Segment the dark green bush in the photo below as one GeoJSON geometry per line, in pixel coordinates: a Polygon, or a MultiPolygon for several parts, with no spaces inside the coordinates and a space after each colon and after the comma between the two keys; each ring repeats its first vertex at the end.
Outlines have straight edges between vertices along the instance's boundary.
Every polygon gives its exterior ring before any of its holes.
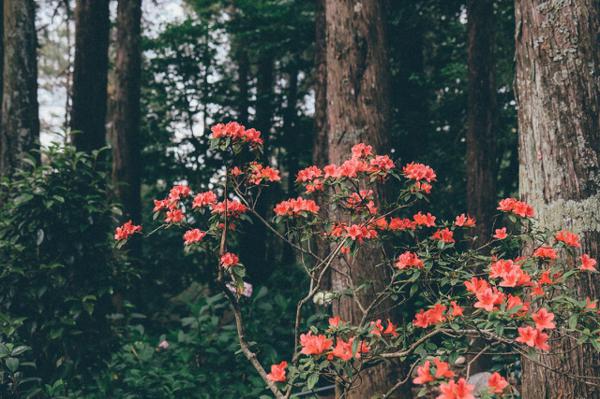
{"type": "Polygon", "coordinates": [[[123,267],[124,262],[116,262],[113,254],[111,234],[116,223],[114,219],[115,209],[108,198],[107,177],[103,170],[105,163],[100,160],[102,152],[89,155],[76,152],[73,148],[54,146],[42,154],[43,165],[30,161],[30,167],[17,173],[11,182],[4,182],[2,188],[2,207],[0,211],[0,257],[3,261],[0,273],[0,312],[14,318],[22,318],[23,322],[16,332],[20,340],[31,347],[38,374],[44,383],[52,383],[60,377],[71,381],[76,385],[88,379],[109,355],[114,343],[111,332],[111,324],[107,316],[115,311],[112,302],[115,293],[123,289],[129,275],[123,267]]]}

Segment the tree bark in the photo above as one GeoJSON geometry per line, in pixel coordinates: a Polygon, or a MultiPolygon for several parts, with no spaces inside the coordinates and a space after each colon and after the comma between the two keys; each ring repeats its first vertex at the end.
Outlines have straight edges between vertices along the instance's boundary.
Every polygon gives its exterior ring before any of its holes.
{"type": "Polygon", "coordinates": [[[247,125],[248,121],[249,97],[249,85],[250,63],[247,50],[242,48],[243,44],[239,43],[239,47],[236,51],[236,55],[238,67],[238,80],[239,98],[238,102],[239,106],[239,112],[238,122],[247,125]]]}
{"type": "Polygon", "coordinates": [[[76,4],[75,17],[76,30],[75,45],[75,55],[73,75],[72,103],[70,123],[72,133],[72,141],[78,150],[87,151],[101,148],[106,145],[107,76],[108,70],[108,50],[110,22],[109,17],[109,0],[78,0],[76,4]]]}
{"type": "MultiPolygon", "coordinates": [[[[312,158],[313,164],[323,168],[328,162],[328,140],[327,117],[327,65],[326,61],[327,53],[326,28],[325,0],[316,0],[315,11],[315,56],[314,81],[315,101],[314,124],[315,134],[313,143],[312,158]]],[[[323,260],[329,251],[328,242],[320,237],[315,237],[315,250],[317,255],[323,260]]],[[[326,220],[327,218],[326,198],[321,193],[317,193],[315,200],[320,207],[320,217],[326,220]]],[[[329,273],[323,277],[321,284],[322,289],[331,289],[331,277],[329,273]]]]}
{"type": "Polygon", "coordinates": [[[468,25],[468,109],[466,142],[467,146],[466,160],[467,190],[467,205],[468,213],[477,219],[476,233],[479,238],[477,242],[481,244],[488,240],[492,229],[497,193],[496,189],[497,171],[496,148],[496,98],[494,44],[494,25],[493,0],[467,0],[468,25]]]}
{"type": "Polygon", "coordinates": [[[117,41],[115,73],[115,87],[114,108],[112,122],[113,180],[116,190],[117,197],[122,204],[125,217],[139,223],[141,218],[140,179],[141,168],[140,143],[140,100],[141,68],[141,0],[119,0],[117,14],[117,41]]]}
{"type": "MultiPolygon", "coordinates": [[[[328,162],[339,164],[350,156],[352,146],[360,142],[371,144],[376,151],[385,148],[389,111],[389,69],[384,32],[383,5],[379,0],[327,0],[326,5],[326,25],[327,53],[326,58],[327,92],[328,162]]],[[[375,267],[380,257],[377,251],[364,244],[359,251],[348,263],[337,260],[331,273],[332,289],[337,292],[348,289],[351,285],[346,276],[352,275],[354,287],[370,281],[369,287],[355,294],[360,301],[368,304],[383,287],[387,277],[384,267],[375,267]]],[[[394,384],[392,372],[393,367],[382,365],[365,370],[357,383],[344,398],[361,399],[383,394],[394,384]]],[[[333,312],[352,324],[359,323],[363,315],[353,298],[344,296],[333,303],[333,312]]],[[[331,209],[330,217],[333,221],[340,217],[339,210],[331,209]]],[[[385,318],[381,307],[374,310],[375,318],[385,318]]]]}
{"type": "MultiPolygon", "coordinates": [[[[598,175],[600,164],[600,81],[597,76],[600,65],[599,43],[597,35],[600,29],[600,8],[596,0],[545,1],[531,0],[516,0],[516,81],[518,105],[520,174],[519,183],[523,198],[535,207],[542,225],[551,229],[570,228],[582,235],[582,250],[597,259],[600,255],[600,224],[598,219],[600,182],[598,175]]],[[[597,383],[600,376],[600,356],[589,346],[579,346],[573,339],[565,338],[552,342],[551,353],[537,358],[542,366],[523,358],[523,382],[522,393],[524,399],[546,399],[550,398],[573,399],[600,399],[600,390],[572,376],[590,377],[588,382],[597,383]]],[[[586,297],[597,298],[600,293],[599,281],[593,274],[582,274],[572,288],[574,295],[581,299],[586,297]]]]}
{"type": "Polygon", "coordinates": [[[4,46],[2,79],[3,89],[0,134],[0,176],[8,176],[20,165],[24,153],[39,147],[39,124],[37,90],[37,40],[35,26],[35,5],[33,0],[4,0],[3,21],[3,38],[4,46]]]}

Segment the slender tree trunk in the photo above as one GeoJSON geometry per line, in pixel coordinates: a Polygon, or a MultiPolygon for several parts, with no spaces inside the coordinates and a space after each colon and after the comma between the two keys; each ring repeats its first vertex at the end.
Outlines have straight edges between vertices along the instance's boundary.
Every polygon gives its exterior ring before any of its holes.
{"type": "MultiPolygon", "coordinates": [[[[266,163],[272,145],[270,137],[271,125],[273,116],[274,59],[272,54],[267,52],[260,55],[257,64],[256,102],[255,106],[256,112],[254,120],[254,127],[261,132],[264,139],[264,155],[262,161],[266,163]]],[[[270,275],[272,271],[272,266],[268,261],[266,241],[267,237],[265,229],[256,221],[254,224],[248,226],[247,233],[244,238],[244,243],[242,249],[242,256],[251,276],[260,282],[264,282],[270,275]]],[[[271,207],[271,200],[269,190],[264,190],[255,210],[265,218],[271,207]]]]}
{"type": "Polygon", "coordinates": [[[113,172],[113,180],[115,184],[117,196],[123,206],[125,216],[139,222],[141,217],[140,180],[141,167],[140,144],[140,100],[141,68],[141,0],[119,0],[117,12],[117,41],[115,75],[115,87],[114,108],[112,122],[113,172]]]}
{"type": "Polygon", "coordinates": [[[494,44],[494,25],[493,0],[467,0],[468,24],[468,67],[469,71],[468,90],[468,111],[466,143],[467,147],[466,161],[467,183],[467,206],[469,214],[475,217],[477,221],[476,233],[479,237],[478,243],[482,243],[488,240],[492,229],[496,200],[497,163],[496,158],[496,98],[494,44]]]}
{"type": "MultiPolygon", "coordinates": [[[[245,125],[248,123],[249,95],[249,85],[250,63],[247,51],[242,48],[238,48],[236,52],[236,55],[238,67],[238,80],[239,98],[238,102],[239,106],[239,116],[238,121],[245,125]]],[[[243,45],[239,44],[240,47],[243,45]]]]}
{"type": "MultiPolygon", "coordinates": [[[[600,63],[598,35],[600,28],[600,8],[597,0],[544,1],[532,0],[516,0],[516,80],[518,104],[520,167],[519,183],[522,196],[535,207],[542,225],[552,229],[569,228],[582,234],[583,251],[596,258],[600,257],[598,222],[600,181],[597,176],[600,165],[600,81],[597,76],[600,63]]],[[[524,399],[600,399],[600,389],[585,382],[597,384],[600,377],[600,356],[589,346],[578,346],[573,338],[564,338],[552,342],[551,353],[537,357],[540,365],[523,358],[523,382],[522,393],[524,399]],[[578,379],[573,376],[584,376],[590,379],[578,379]]],[[[573,287],[573,294],[583,300],[586,296],[597,298],[600,293],[600,285],[596,275],[587,273],[581,275],[573,287]]]]}
{"type": "MultiPolygon", "coordinates": [[[[325,0],[316,0],[315,15],[315,57],[314,80],[315,102],[314,124],[315,134],[313,144],[312,159],[314,164],[322,168],[328,163],[328,140],[327,117],[327,65],[326,60],[327,54],[325,0]]],[[[319,237],[315,237],[316,254],[322,259],[325,257],[329,249],[327,241],[319,237]]],[[[327,219],[327,210],[324,196],[317,193],[316,200],[320,207],[320,215],[323,219],[327,219]]],[[[331,276],[329,274],[322,279],[322,289],[329,289],[331,285],[331,276]]]]}
{"type": "Polygon", "coordinates": [[[89,151],[106,146],[106,127],[108,55],[109,31],[110,24],[109,15],[109,0],[77,0],[75,14],[76,27],[74,71],[73,72],[73,88],[70,127],[73,133],[72,141],[78,150],[89,151]]]}
{"type": "Polygon", "coordinates": [[[0,127],[0,176],[9,176],[20,164],[24,153],[39,147],[39,124],[37,90],[37,53],[36,48],[37,42],[35,26],[35,5],[33,0],[4,0],[3,7],[4,26],[3,37],[4,45],[3,62],[2,119],[0,127]]]}
{"type": "MultiPolygon", "coordinates": [[[[389,68],[386,48],[382,2],[378,0],[353,1],[349,0],[326,0],[327,56],[326,60],[327,76],[328,153],[330,162],[339,164],[350,156],[352,146],[360,142],[371,144],[377,150],[385,149],[389,110],[389,68]]],[[[387,278],[384,267],[376,267],[380,257],[377,251],[364,244],[359,251],[348,263],[338,260],[331,274],[332,289],[337,292],[348,289],[351,285],[346,276],[351,275],[355,286],[370,282],[369,287],[355,294],[362,303],[370,303],[378,291],[382,289],[387,278]]],[[[362,399],[383,394],[394,384],[393,367],[382,365],[364,371],[360,380],[345,398],[362,399]]],[[[333,312],[353,324],[359,323],[363,314],[353,299],[345,296],[333,303],[333,312]]],[[[331,210],[330,218],[335,220],[341,216],[337,210],[331,210]]],[[[386,318],[380,308],[375,310],[376,317],[386,318]]]]}

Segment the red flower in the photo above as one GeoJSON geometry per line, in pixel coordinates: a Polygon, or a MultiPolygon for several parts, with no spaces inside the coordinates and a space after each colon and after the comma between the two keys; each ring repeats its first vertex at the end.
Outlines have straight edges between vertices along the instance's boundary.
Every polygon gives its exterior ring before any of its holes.
{"type": "Polygon", "coordinates": [[[248,208],[238,200],[231,200],[227,199],[227,200],[216,203],[211,206],[211,213],[216,214],[224,214],[227,208],[227,217],[236,217],[246,212],[248,208]]]}
{"type": "Polygon", "coordinates": [[[426,384],[426,383],[434,381],[434,379],[430,371],[430,362],[428,359],[422,366],[418,366],[417,369],[417,377],[413,379],[413,383],[416,384],[426,384]]]}
{"type": "Polygon", "coordinates": [[[452,311],[451,315],[454,317],[463,316],[463,308],[454,301],[451,301],[451,311],[452,311]]]}
{"type": "Polygon", "coordinates": [[[509,385],[507,381],[497,372],[494,372],[490,377],[488,380],[488,386],[490,389],[491,393],[500,394],[504,391],[505,388],[509,385]]]}
{"type": "Polygon", "coordinates": [[[398,257],[395,263],[396,267],[401,270],[409,267],[424,268],[424,263],[416,254],[409,251],[406,251],[398,257]]]}
{"type": "Polygon", "coordinates": [[[549,312],[544,308],[542,308],[537,312],[532,314],[532,318],[535,323],[538,330],[549,329],[553,329],[556,327],[553,321],[555,317],[553,313],[549,312]]]}
{"type": "Polygon", "coordinates": [[[437,378],[450,378],[454,377],[454,372],[452,372],[449,368],[449,364],[446,362],[441,361],[437,356],[434,360],[435,365],[436,369],[435,376],[437,378]]]}
{"type": "Polygon", "coordinates": [[[182,211],[178,209],[174,209],[167,212],[165,220],[166,223],[179,223],[184,220],[184,215],[182,211]]]}
{"type": "Polygon", "coordinates": [[[189,187],[185,185],[175,185],[170,191],[168,196],[169,200],[174,201],[179,200],[180,198],[189,196],[191,193],[191,191],[189,187]]]}
{"type": "Polygon", "coordinates": [[[283,201],[276,205],[274,209],[275,214],[279,216],[293,216],[305,214],[317,214],[320,208],[315,201],[311,200],[306,200],[301,197],[296,198],[298,199],[292,199],[285,201],[283,201]]]}
{"type": "Polygon", "coordinates": [[[447,228],[443,228],[445,229],[440,229],[435,232],[431,237],[435,240],[441,241],[445,243],[454,243],[455,241],[453,237],[453,232],[447,228]]]}
{"type": "Polygon", "coordinates": [[[507,238],[507,231],[506,227],[502,227],[504,228],[496,229],[493,237],[500,240],[507,238]]]}
{"type": "Polygon", "coordinates": [[[420,225],[424,226],[431,227],[435,226],[435,223],[436,217],[427,212],[426,216],[419,211],[417,214],[413,215],[414,224],[419,226],[420,225]]]}
{"type": "Polygon", "coordinates": [[[256,162],[252,162],[249,167],[250,173],[248,180],[250,184],[259,185],[264,181],[273,182],[277,182],[281,180],[279,172],[275,169],[268,166],[262,166],[256,162]]]}
{"type": "Polygon", "coordinates": [[[229,138],[233,141],[241,141],[249,143],[252,145],[259,145],[263,144],[260,132],[254,129],[250,129],[246,130],[244,126],[236,122],[230,122],[226,124],[219,123],[211,127],[211,139],[229,138]]]}
{"type": "Polygon", "coordinates": [[[494,310],[494,305],[496,305],[498,300],[499,300],[500,296],[499,292],[492,289],[492,288],[488,288],[477,292],[476,296],[478,300],[474,305],[475,308],[481,308],[485,310],[490,312],[494,310]]]}
{"type": "Polygon", "coordinates": [[[500,201],[497,209],[498,209],[504,212],[511,212],[521,217],[534,217],[534,210],[531,206],[524,202],[519,201],[513,198],[507,198],[500,201]]]}
{"type": "Polygon", "coordinates": [[[472,293],[475,294],[488,288],[489,288],[489,284],[486,280],[477,278],[478,277],[472,277],[471,280],[465,281],[464,284],[467,290],[472,293]]]}
{"type": "Polygon", "coordinates": [[[596,271],[595,267],[597,263],[597,261],[586,254],[582,254],[580,258],[581,261],[580,270],[585,271],[596,271]]]}
{"type": "Polygon", "coordinates": [[[431,325],[437,324],[445,321],[445,317],[443,315],[447,308],[445,305],[440,304],[436,304],[430,309],[426,311],[422,309],[415,315],[415,319],[413,322],[414,325],[418,327],[425,328],[429,327],[431,325]]]}
{"type": "Polygon", "coordinates": [[[354,145],[351,150],[352,154],[352,158],[356,159],[359,158],[364,158],[373,155],[373,149],[371,145],[367,145],[363,143],[357,143],[359,144],[354,145]]]}
{"type": "Polygon", "coordinates": [[[184,239],[184,244],[187,245],[194,243],[201,242],[204,237],[205,237],[207,233],[200,230],[196,228],[196,229],[189,230],[185,232],[183,237],[184,239]]]}
{"type": "Polygon", "coordinates": [[[217,200],[217,197],[215,193],[211,191],[208,191],[197,194],[194,198],[192,206],[193,208],[197,208],[216,204],[217,200]]]}
{"type": "Polygon", "coordinates": [[[475,219],[470,216],[466,216],[464,213],[456,217],[454,224],[459,227],[474,227],[476,224],[475,219]]]}
{"type": "Polygon", "coordinates": [[[399,335],[396,330],[396,327],[388,318],[387,323],[388,323],[386,328],[383,332],[383,334],[386,334],[391,335],[394,337],[398,336],[399,335]]]}
{"type": "MultiPolygon", "coordinates": [[[[330,357],[336,357],[342,360],[346,361],[351,360],[353,356],[352,349],[354,338],[350,338],[347,342],[340,338],[339,337],[336,342],[336,345],[332,351],[330,357]]],[[[361,353],[368,353],[369,349],[364,342],[360,341],[357,352],[354,357],[360,358],[361,353]]]]}
{"type": "Polygon", "coordinates": [[[547,259],[552,260],[557,258],[557,254],[555,250],[552,248],[548,246],[541,246],[534,251],[533,256],[535,257],[547,259]]]}
{"type": "Polygon", "coordinates": [[[302,347],[301,353],[307,355],[319,355],[330,349],[333,344],[333,340],[329,339],[324,335],[313,335],[311,331],[306,334],[301,334],[300,340],[302,347]]]}
{"type": "Polygon", "coordinates": [[[129,220],[121,226],[117,227],[115,231],[114,239],[117,241],[125,240],[135,233],[140,233],[142,230],[142,226],[138,225],[134,225],[131,220],[129,220]]]}
{"type": "Polygon", "coordinates": [[[231,253],[227,253],[223,254],[220,259],[220,262],[221,266],[227,268],[239,264],[239,257],[235,254],[231,253]]]}
{"type": "Polygon", "coordinates": [[[376,172],[385,173],[394,168],[395,166],[394,162],[386,155],[378,155],[371,159],[369,163],[371,167],[371,172],[375,173],[376,172]]]}
{"type": "Polygon", "coordinates": [[[340,317],[339,316],[335,316],[330,318],[329,317],[328,322],[330,327],[338,327],[340,323],[343,323],[340,317]]]}
{"type": "Polygon", "coordinates": [[[378,319],[378,320],[374,322],[370,322],[370,326],[373,327],[371,331],[370,332],[371,335],[380,336],[384,329],[382,323],[381,319],[378,319]]]}
{"type": "Polygon", "coordinates": [[[167,209],[169,206],[169,200],[167,199],[163,199],[165,200],[154,200],[154,205],[153,212],[155,212],[159,211],[163,209],[167,209]]]}
{"type": "Polygon", "coordinates": [[[519,327],[518,330],[519,336],[514,340],[517,342],[523,343],[531,347],[535,346],[535,342],[537,335],[537,330],[534,328],[530,326],[525,326],[527,327],[519,327]]]}
{"type": "Polygon", "coordinates": [[[287,365],[288,365],[286,361],[282,361],[281,363],[272,365],[271,367],[271,371],[267,376],[268,380],[274,382],[285,382],[286,380],[286,371],[287,365]]]}
{"type": "Polygon", "coordinates": [[[408,230],[406,229],[414,230],[415,228],[415,223],[409,219],[407,218],[402,219],[400,218],[391,218],[389,223],[388,225],[388,229],[393,231],[400,230],[408,230]]]}
{"type": "Polygon", "coordinates": [[[299,182],[309,182],[321,177],[323,173],[318,167],[314,166],[311,166],[301,170],[297,173],[296,181],[299,182]]]}
{"type": "Polygon", "coordinates": [[[468,384],[464,378],[461,378],[457,383],[452,380],[447,383],[442,383],[439,388],[441,394],[435,399],[475,399],[473,393],[475,386],[468,384]]]}
{"type": "Polygon", "coordinates": [[[431,182],[436,180],[436,175],[433,169],[425,164],[412,162],[403,167],[403,173],[406,178],[418,181],[424,180],[430,183],[431,182]]]}
{"type": "Polygon", "coordinates": [[[561,230],[555,234],[555,238],[556,240],[564,243],[569,246],[577,248],[581,248],[580,240],[579,242],[580,239],[578,235],[566,230],[561,230]]]}

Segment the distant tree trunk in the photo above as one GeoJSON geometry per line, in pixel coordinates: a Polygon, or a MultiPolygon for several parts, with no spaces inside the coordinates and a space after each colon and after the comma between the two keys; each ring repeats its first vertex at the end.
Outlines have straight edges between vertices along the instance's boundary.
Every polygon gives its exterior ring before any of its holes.
{"type": "MultiPolygon", "coordinates": [[[[389,126],[389,69],[384,31],[383,4],[378,0],[364,0],[360,2],[345,0],[327,0],[326,5],[327,54],[326,62],[327,76],[328,153],[330,162],[339,164],[350,156],[352,146],[359,142],[371,144],[377,150],[384,150],[389,126]]],[[[346,275],[351,275],[356,287],[367,281],[373,284],[356,294],[363,303],[369,303],[384,286],[387,277],[383,267],[375,267],[381,257],[375,249],[364,244],[356,255],[346,263],[337,259],[331,274],[332,290],[339,292],[351,287],[346,275]]],[[[394,384],[393,366],[380,365],[364,371],[359,383],[343,398],[364,399],[383,394],[394,384]]],[[[352,299],[345,296],[333,303],[333,312],[352,324],[359,323],[363,315],[360,309],[352,299]]],[[[335,220],[340,216],[338,210],[331,210],[331,219],[335,220]]],[[[386,317],[380,306],[375,311],[381,319],[386,317]]]]}
{"type": "Polygon", "coordinates": [[[495,23],[493,9],[493,0],[468,0],[467,5],[468,20],[467,24],[468,36],[468,110],[466,142],[467,146],[466,161],[467,183],[467,203],[468,213],[476,218],[477,222],[476,232],[479,237],[478,243],[482,243],[489,239],[495,211],[496,197],[497,164],[496,157],[496,98],[494,44],[494,29],[495,23]]]}
{"type": "MultiPolygon", "coordinates": [[[[274,57],[269,51],[259,55],[257,62],[257,73],[255,115],[253,127],[261,132],[265,142],[264,147],[265,151],[262,162],[266,162],[272,145],[270,138],[271,125],[273,116],[274,64],[274,57]]],[[[258,282],[264,282],[270,275],[272,271],[272,265],[267,261],[266,230],[256,220],[254,224],[248,225],[247,232],[243,240],[242,256],[251,276],[258,282]]],[[[267,190],[262,192],[261,199],[255,208],[258,213],[265,217],[271,208],[271,201],[269,191],[267,190]]]]}
{"type": "MultiPolygon", "coordinates": [[[[327,65],[326,61],[327,53],[326,30],[325,0],[317,0],[315,10],[315,56],[314,80],[315,102],[314,125],[315,132],[313,144],[312,156],[312,160],[315,165],[322,167],[328,163],[328,140],[327,117],[327,65]]],[[[315,236],[316,253],[322,260],[329,250],[327,241],[315,236]]],[[[320,217],[327,218],[327,209],[325,205],[325,198],[317,193],[316,200],[320,207],[320,217]]],[[[331,285],[330,273],[322,279],[322,289],[329,289],[331,285]]]]}
{"type": "MultiPolygon", "coordinates": [[[[596,258],[600,258],[600,235],[596,216],[599,210],[600,181],[598,175],[600,164],[600,81],[597,76],[600,63],[598,36],[600,29],[600,8],[596,0],[551,1],[516,0],[516,80],[518,107],[520,170],[519,182],[522,197],[535,207],[542,226],[553,229],[569,228],[582,234],[583,251],[596,258]]],[[[600,376],[600,357],[590,346],[578,346],[575,338],[564,338],[552,342],[550,353],[535,358],[540,364],[523,359],[523,379],[522,394],[524,399],[600,399],[600,389],[584,382],[598,383],[600,376]],[[590,379],[578,379],[572,376],[583,376],[590,379]]],[[[581,275],[572,288],[575,296],[582,300],[587,296],[599,298],[600,284],[596,275],[587,273],[581,275]]]]}
{"type": "Polygon", "coordinates": [[[36,48],[37,42],[35,26],[35,5],[33,0],[4,0],[3,20],[4,31],[3,35],[4,47],[3,76],[2,80],[3,90],[0,132],[0,176],[8,176],[19,166],[24,153],[33,149],[39,147],[39,122],[37,92],[37,53],[36,48]]]}
{"type": "Polygon", "coordinates": [[[141,68],[141,0],[119,0],[117,12],[117,25],[114,108],[112,122],[113,172],[113,180],[115,184],[117,196],[123,206],[125,216],[139,222],[141,218],[140,179],[141,168],[140,143],[140,100],[141,68]]]}
{"type": "Polygon", "coordinates": [[[75,45],[75,57],[73,75],[72,103],[70,123],[70,127],[73,132],[72,141],[79,151],[89,151],[106,146],[106,115],[107,93],[108,54],[109,32],[110,23],[109,16],[109,0],[78,0],[76,4],[75,17],[76,30],[75,45]]]}
{"type": "MultiPolygon", "coordinates": [[[[249,85],[250,63],[247,51],[243,48],[237,48],[236,55],[238,67],[238,82],[239,98],[238,102],[239,106],[239,114],[238,121],[244,125],[248,124],[249,94],[249,85]]],[[[240,47],[243,45],[239,44],[240,47]]]]}

